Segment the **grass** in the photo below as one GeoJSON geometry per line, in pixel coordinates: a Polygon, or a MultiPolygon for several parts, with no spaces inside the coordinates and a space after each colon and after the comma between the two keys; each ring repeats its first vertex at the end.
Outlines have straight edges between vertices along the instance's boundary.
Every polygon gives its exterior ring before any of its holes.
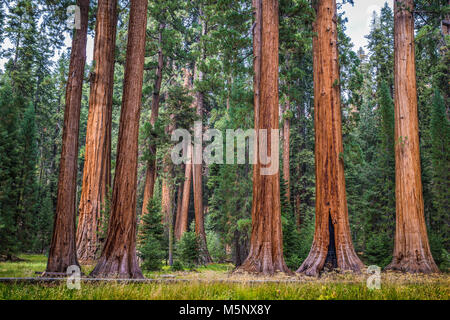
{"type": "MultiPolygon", "coordinates": [[[[380,291],[367,289],[366,282],[367,275],[357,275],[346,273],[333,273],[327,274],[318,279],[298,276],[294,277],[279,275],[272,278],[280,281],[295,280],[295,283],[253,282],[251,281],[267,279],[248,275],[239,275],[231,274],[232,265],[224,264],[214,264],[206,267],[199,267],[195,271],[171,272],[167,268],[159,272],[145,273],[146,277],[160,279],[168,276],[180,279],[189,279],[189,282],[128,284],[110,283],[82,283],[81,290],[69,290],[64,283],[58,284],[30,284],[22,283],[10,284],[0,283],[0,300],[18,300],[22,299],[33,300],[89,300],[93,299],[142,300],[257,300],[261,299],[274,300],[382,300],[450,300],[450,276],[446,274],[428,276],[387,273],[383,273],[380,291]]],[[[27,261],[0,263],[0,277],[35,277],[35,271],[44,271],[47,259],[43,256],[31,255],[23,255],[19,257],[27,261]]],[[[84,267],[83,271],[87,273],[92,267],[84,267]]]]}

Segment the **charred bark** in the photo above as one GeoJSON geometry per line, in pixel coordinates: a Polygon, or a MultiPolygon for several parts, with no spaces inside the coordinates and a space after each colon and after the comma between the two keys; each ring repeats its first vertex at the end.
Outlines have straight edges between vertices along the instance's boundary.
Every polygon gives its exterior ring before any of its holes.
{"type": "MultiPolygon", "coordinates": [[[[349,225],[344,173],[341,115],[338,54],[337,39],[337,23],[336,0],[320,0],[315,3],[316,17],[314,28],[317,35],[313,40],[314,88],[315,144],[316,188],[316,216],[314,240],[309,255],[297,271],[312,276],[318,276],[323,269],[326,262],[333,260],[333,254],[336,256],[337,267],[341,270],[361,271],[363,264],[356,254],[352,243],[349,225]],[[331,252],[334,239],[335,253],[331,252]]],[[[330,266],[335,267],[336,265],[333,261],[330,266]]]]}
{"type": "Polygon", "coordinates": [[[414,6],[413,0],[394,1],[394,14],[395,74],[395,141],[396,177],[396,230],[394,246],[393,261],[386,269],[415,273],[426,273],[439,272],[430,251],[424,215],[424,206],[422,190],[418,122],[417,95],[415,67],[414,30],[414,21],[412,13],[414,6]]]}
{"type": "Polygon", "coordinates": [[[146,34],[148,1],[144,0],[131,0],[127,52],[124,81],[123,97],[119,132],[116,171],[112,198],[111,215],[108,230],[108,236],[100,258],[91,275],[95,276],[112,276],[122,278],[143,278],[138,262],[136,252],[136,200],[139,126],[142,92],[146,34]]]}
{"type": "Polygon", "coordinates": [[[113,87],[114,77],[114,68],[115,46],[117,19],[117,0],[100,0],[98,4],[94,54],[94,63],[95,67],[92,76],[89,103],[89,110],[86,139],[85,158],[81,198],[79,208],[79,219],[77,233],[77,252],[80,263],[89,263],[95,260],[99,246],[99,242],[97,238],[102,211],[111,183],[111,132],[113,87]]]}
{"type": "Polygon", "coordinates": [[[76,4],[80,7],[81,19],[81,29],[75,30],[73,38],[68,80],[66,90],[66,107],[64,115],[64,124],[57,196],[57,201],[53,232],[46,272],[51,273],[65,273],[68,267],[72,265],[79,265],[77,258],[75,240],[76,200],[76,183],[78,151],[78,143],[82,88],[86,56],[86,50],[89,8],[90,0],[78,0],[76,4]]]}

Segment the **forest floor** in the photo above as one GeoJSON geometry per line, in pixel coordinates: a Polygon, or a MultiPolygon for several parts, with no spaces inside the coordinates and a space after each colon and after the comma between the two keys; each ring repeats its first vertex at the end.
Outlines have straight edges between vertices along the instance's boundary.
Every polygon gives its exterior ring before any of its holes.
{"type": "MultiPolygon", "coordinates": [[[[348,299],[369,300],[428,300],[450,300],[450,275],[446,274],[423,276],[425,275],[409,275],[397,273],[381,273],[381,289],[368,289],[367,284],[368,274],[357,275],[349,273],[327,273],[318,278],[299,276],[276,275],[272,277],[259,277],[252,275],[231,273],[233,266],[229,264],[213,264],[205,267],[199,267],[194,270],[174,272],[165,268],[161,271],[144,273],[147,278],[157,280],[156,282],[127,284],[114,282],[102,283],[92,283],[82,282],[80,290],[70,290],[64,281],[57,283],[28,283],[24,282],[10,283],[0,283],[0,300],[26,299],[37,300],[119,299],[158,300],[170,299],[179,300],[256,300],[260,299],[275,300],[344,300],[348,299]]],[[[36,273],[45,271],[46,257],[42,255],[20,255],[24,261],[0,263],[0,278],[16,278],[39,277],[36,273]]],[[[93,267],[83,267],[83,273],[88,274],[93,267]]]]}

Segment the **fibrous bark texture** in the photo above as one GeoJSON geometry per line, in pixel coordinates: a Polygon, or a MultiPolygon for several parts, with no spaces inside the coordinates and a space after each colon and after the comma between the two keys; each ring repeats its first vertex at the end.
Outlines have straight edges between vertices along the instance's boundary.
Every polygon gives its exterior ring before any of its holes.
{"type": "MultiPolygon", "coordinates": [[[[286,185],[286,195],[287,201],[290,201],[290,119],[287,117],[285,117],[283,125],[283,175],[284,181],[286,185]]],[[[285,116],[289,114],[290,110],[290,101],[288,97],[287,99],[284,111],[285,116]]]]}
{"type": "MultiPolygon", "coordinates": [[[[262,166],[259,156],[259,143],[255,143],[255,149],[256,162],[254,166],[253,179],[252,228],[249,253],[245,261],[237,270],[254,273],[271,274],[278,272],[290,272],[284,261],[281,219],[279,173],[271,175],[261,175],[262,166]]],[[[254,0],[253,4],[255,11],[255,22],[253,30],[254,62],[254,92],[255,130],[266,129],[268,133],[267,149],[271,151],[271,135],[275,134],[270,130],[279,128],[278,70],[278,0],[254,0]]]]}
{"type": "Polygon", "coordinates": [[[413,0],[394,1],[394,30],[395,52],[395,136],[396,182],[396,230],[394,247],[393,262],[385,269],[416,273],[430,273],[439,271],[431,254],[427,234],[424,215],[424,207],[422,189],[419,145],[417,95],[415,68],[414,29],[414,21],[412,13],[414,6],[413,0]]]}
{"type": "Polygon", "coordinates": [[[77,170],[79,126],[83,79],[86,56],[87,28],[88,28],[89,0],[78,0],[77,4],[80,8],[81,29],[74,31],[68,78],[65,99],[66,103],[64,117],[64,126],[63,133],[57,196],[57,201],[53,232],[46,272],[51,273],[65,273],[68,267],[72,265],[79,265],[77,260],[75,240],[76,198],[76,180],[77,170]]]}
{"type": "Polygon", "coordinates": [[[112,103],[114,72],[114,61],[117,15],[117,0],[100,0],[98,4],[94,54],[94,70],[91,76],[91,85],[89,103],[89,111],[86,138],[85,159],[82,186],[82,190],[79,208],[79,219],[76,238],[77,242],[77,252],[80,263],[89,263],[95,260],[99,244],[97,237],[102,210],[111,182],[111,137],[112,103]]]}
{"type": "Polygon", "coordinates": [[[124,80],[123,98],[120,122],[116,166],[116,171],[112,196],[111,215],[108,230],[108,236],[100,258],[91,275],[96,276],[111,276],[123,278],[143,278],[138,262],[136,252],[136,200],[139,126],[143,79],[147,18],[148,0],[131,0],[128,36],[127,53],[124,80]]]}
{"type": "Polygon", "coordinates": [[[338,53],[337,40],[337,25],[336,0],[318,0],[315,5],[316,13],[316,20],[314,24],[316,35],[313,40],[314,68],[314,84],[315,144],[316,188],[316,216],[314,240],[309,255],[297,271],[312,276],[318,276],[326,263],[331,262],[330,267],[337,267],[341,270],[350,270],[359,272],[364,265],[357,256],[352,243],[348,219],[348,213],[345,186],[344,167],[342,156],[343,150],[341,120],[338,53]]]}
{"type": "MultiPolygon", "coordinates": [[[[203,201],[202,178],[202,164],[193,163],[193,188],[194,198],[195,220],[195,231],[199,239],[200,253],[201,262],[206,264],[212,262],[212,259],[208,251],[205,231],[204,226],[204,210],[203,201]]],[[[204,97],[203,92],[199,91],[197,92],[196,101],[197,105],[196,109],[198,117],[202,120],[203,116],[204,97]]],[[[202,36],[206,35],[206,21],[200,18],[202,27],[202,36]]],[[[202,83],[204,76],[203,71],[198,67],[198,81],[202,83]]],[[[192,150],[198,154],[202,152],[202,147],[192,150]]],[[[204,45],[202,51],[202,55],[203,59],[206,59],[204,45]]]]}
{"type": "MultiPolygon", "coordinates": [[[[179,216],[177,216],[176,226],[175,230],[175,234],[176,240],[179,240],[185,231],[186,232],[188,229],[188,212],[189,206],[191,185],[192,179],[192,161],[188,160],[185,165],[185,175],[182,192],[181,207],[179,216]]],[[[192,159],[192,144],[188,148],[188,156],[187,154],[188,159],[192,159]]]]}
{"type": "MultiPolygon", "coordinates": [[[[160,95],[162,79],[163,74],[164,58],[162,48],[162,33],[165,28],[165,24],[161,23],[159,27],[159,32],[158,41],[159,45],[158,52],[158,64],[155,77],[155,81],[153,91],[151,113],[150,123],[153,128],[158,118],[160,101],[160,95]]],[[[145,181],[144,193],[142,211],[142,216],[148,212],[148,204],[150,200],[153,196],[154,191],[154,187],[156,179],[156,145],[151,141],[150,149],[150,153],[153,158],[148,161],[147,167],[145,181]]]]}

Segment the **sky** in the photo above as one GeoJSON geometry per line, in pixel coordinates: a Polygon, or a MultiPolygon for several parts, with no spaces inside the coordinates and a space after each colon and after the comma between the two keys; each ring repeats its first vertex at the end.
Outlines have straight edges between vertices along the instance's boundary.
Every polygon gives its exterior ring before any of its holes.
{"type": "Polygon", "coordinates": [[[357,51],[360,47],[364,48],[367,44],[367,39],[364,37],[369,34],[370,30],[370,22],[374,11],[379,13],[381,9],[384,5],[386,1],[390,7],[393,8],[393,0],[354,0],[354,5],[348,4],[348,3],[344,5],[341,11],[345,11],[345,15],[348,19],[347,25],[346,34],[351,38],[354,45],[354,51],[357,51]]]}
{"type": "MultiPolygon", "coordinates": [[[[340,10],[345,12],[345,16],[348,18],[346,34],[351,38],[354,45],[354,51],[357,51],[360,46],[364,48],[367,44],[367,39],[364,38],[370,31],[370,23],[373,11],[379,12],[386,1],[393,8],[393,0],[354,0],[354,5],[346,4],[340,10]]],[[[90,63],[93,58],[93,49],[94,41],[92,37],[88,37],[87,50],[87,62],[90,63]]],[[[68,48],[71,44],[71,39],[67,34],[65,44],[68,48]]],[[[11,47],[11,43],[7,40],[1,45],[4,48],[11,47]]],[[[5,59],[0,59],[0,69],[3,69],[5,63],[5,59]]],[[[61,52],[59,52],[54,58],[54,62],[60,56],[61,52]]]]}

